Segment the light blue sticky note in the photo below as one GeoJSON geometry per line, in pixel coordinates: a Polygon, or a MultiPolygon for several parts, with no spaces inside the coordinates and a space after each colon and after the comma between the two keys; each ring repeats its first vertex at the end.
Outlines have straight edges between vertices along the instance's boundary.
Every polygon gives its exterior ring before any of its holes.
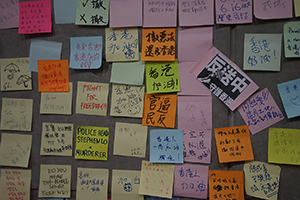
{"type": "Polygon", "coordinates": [[[278,90],[280,94],[281,99],[286,113],[289,119],[290,118],[300,116],[300,79],[296,79],[294,80],[278,84],[277,85],[278,90]]]}
{"type": "Polygon", "coordinates": [[[54,8],[55,20],[55,24],[75,24],[76,14],[77,4],[77,0],[54,0],[54,8]]]}
{"type": "Polygon", "coordinates": [[[71,47],[70,56],[70,62],[69,67],[75,69],[97,69],[101,67],[102,61],[102,36],[95,36],[91,37],[71,37],[70,40],[71,47]]]}
{"type": "Polygon", "coordinates": [[[144,200],[179,200],[179,197],[172,197],[172,199],[164,198],[160,197],[148,196],[144,196],[144,200]]]}
{"type": "Polygon", "coordinates": [[[171,129],[153,129],[151,130],[150,131],[150,162],[157,163],[183,163],[183,130],[171,129]]]}
{"type": "Polygon", "coordinates": [[[62,42],[54,42],[50,41],[38,40],[32,39],[31,42],[29,56],[29,60],[28,71],[31,71],[38,72],[37,63],[38,60],[59,60],[61,57],[62,42]]]}

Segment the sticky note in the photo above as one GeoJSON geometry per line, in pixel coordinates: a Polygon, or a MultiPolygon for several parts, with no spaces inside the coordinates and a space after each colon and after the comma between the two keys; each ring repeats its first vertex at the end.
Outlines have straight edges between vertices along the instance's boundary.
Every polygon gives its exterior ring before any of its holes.
{"type": "Polygon", "coordinates": [[[38,72],[38,68],[37,63],[38,60],[59,60],[61,56],[62,43],[60,42],[54,42],[50,41],[38,40],[32,39],[31,42],[30,46],[29,59],[28,71],[31,71],[38,72]]]}
{"type": "Polygon", "coordinates": [[[51,5],[51,1],[49,0],[43,0],[41,1],[28,1],[20,2],[19,5],[19,28],[18,33],[21,34],[26,34],[45,33],[51,33],[52,29],[52,24],[51,5]]]}
{"type": "Polygon", "coordinates": [[[77,1],[75,0],[63,0],[65,1],[58,0],[54,0],[54,6],[55,24],[75,24],[76,15],[77,5],[77,1]]]}
{"type": "Polygon", "coordinates": [[[102,26],[106,26],[108,23],[109,19],[108,15],[109,11],[109,0],[94,1],[94,0],[88,1],[90,0],[77,0],[77,7],[75,24],[78,25],[87,25],[102,26]]]}
{"type": "Polygon", "coordinates": [[[108,189],[108,183],[109,171],[108,169],[88,168],[77,168],[77,179],[76,198],[79,199],[84,199],[87,197],[91,200],[107,199],[108,189]]]}
{"type": "Polygon", "coordinates": [[[300,26],[300,23],[297,21],[293,22],[286,22],[284,25],[284,45],[285,57],[288,58],[296,58],[300,57],[300,32],[298,27],[300,26]]]}
{"type": "Polygon", "coordinates": [[[173,185],[174,177],[173,179],[174,169],[174,164],[156,164],[148,162],[143,160],[142,163],[140,181],[139,194],[146,195],[162,197],[168,198],[172,198],[173,185]]]}
{"type": "Polygon", "coordinates": [[[42,125],[41,144],[40,155],[64,156],[72,156],[73,148],[73,124],[55,123],[47,123],[43,122],[42,125]]]}
{"type": "Polygon", "coordinates": [[[299,151],[300,137],[299,139],[300,130],[296,129],[271,128],[269,128],[268,150],[268,162],[271,163],[287,164],[294,165],[300,165],[299,151]]]}
{"type": "Polygon", "coordinates": [[[142,123],[144,125],[151,126],[155,126],[167,128],[174,128],[175,126],[175,117],[177,105],[177,95],[157,94],[149,94],[145,93],[144,106],[143,116],[142,123]]]}
{"type": "Polygon", "coordinates": [[[237,24],[252,23],[252,0],[226,0],[228,1],[220,0],[216,0],[216,23],[219,24],[237,24]]]}
{"type": "Polygon", "coordinates": [[[265,19],[263,20],[272,19],[291,18],[293,17],[293,0],[286,0],[282,1],[274,0],[263,1],[259,0],[253,0],[254,7],[253,5],[254,12],[254,16],[259,19],[265,19]]]}
{"type": "Polygon", "coordinates": [[[0,189],[1,193],[1,198],[4,199],[17,199],[30,200],[30,196],[31,176],[31,170],[26,170],[6,169],[1,169],[0,189]]]}
{"type": "Polygon", "coordinates": [[[109,128],[105,127],[100,127],[82,126],[78,126],[76,129],[76,140],[75,155],[75,159],[96,160],[102,160],[106,161],[108,156],[108,152],[109,132],[109,128]]]}
{"type": "Polygon", "coordinates": [[[197,62],[190,71],[194,76],[210,90],[213,94],[233,111],[252,94],[259,88],[236,64],[231,61],[223,54],[219,50],[212,46],[197,62]]]}
{"type": "Polygon", "coordinates": [[[126,199],[135,200],[144,200],[144,196],[138,194],[140,183],[140,176],[141,172],[140,171],[126,170],[112,170],[112,187],[111,194],[112,200],[122,200],[126,199]]]}
{"type": "Polygon", "coordinates": [[[109,15],[110,17],[110,21],[109,26],[112,27],[135,27],[142,26],[142,7],[143,1],[137,0],[125,0],[127,1],[121,0],[110,0],[110,11],[109,15]]]}
{"type": "Polygon", "coordinates": [[[70,40],[71,45],[70,62],[70,68],[75,69],[97,69],[101,67],[102,63],[102,36],[96,36],[94,37],[71,37],[70,40]]]}
{"type": "Polygon", "coordinates": [[[18,27],[19,25],[19,1],[17,0],[3,0],[2,3],[3,3],[1,7],[0,8],[0,29],[5,29],[18,27]]]}
{"type": "Polygon", "coordinates": [[[274,165],[262,162],[256,161],[252,161],[244,164],[245,183],[245,187],[246,193],[250,196],[251,196],[263,199],[273,200],[277,200],[278,197],[279,183],[281,169],[278,165],[274,165]]]}
{"type": "Polygon", "coordinates": [[[150,162],[155,163],[183,163],[183,130],[169,129],[151,129],[150,132],[150,162]]]}
{"type": "Polygon", "coordinates": [[[278,90],[286,113],[288,118],[290,119],[291,118],[296,117],[300,115],[300,109],[299,111],[300,103],[300,79],[297,79],[278,84],[277,85],[278,90]]]}
{"type": "Polygon", "coordinates": [[[209,170],[209,199],[212,199],[216,197],[223,200],[234,197],[234,198],[239,199],[244,199],[244,182],[243,171],[237,171],[217,170],[209,170]]]}
{"type": "Polygon", "coordinates": [[[63,197],[70,198],[71,196],[71,165],[49,165],[41,164],[40,167],[40,175],[39,190],[38,197],[48,197],[46,198],[53,197],[63,197]]]}
{"type": "Polygon", "coordinates": [[[138,32],[138,28],[106,28],[105,31],[106,46],[105,50],[106,56],[106,60],[107,62],[118,61],[135,61],[139,60],[139,45],[138,32]]]}
{"type": "Polygon", "coordinates": [[[201,199],[206,199],[208,194],[208,174],[209,168],[208,166],[191,164],[182,164],[180,165],[175,165],[174,180],[174,195],[177,196],[194,198],[201,199]]]}
{"type": "Polygon", "coordinates": [[[162,93],[175,92],[180,91],[180,85],[178,67],[178,63],[176,59],[175,61],[163,62],[146,62],[145,72],[146,76],[146,81],[147,93],[162,93]]]}
{"type": "Polygon", "coordinates": [[[6,91],[25,90],[32,90],[32,80],[31,73],[28,69],[28,58],[13,58],[11,59],[0,59],[1,73],[1,91],[6,91]]]}
{"type": "Polygon", "coordinates": [[[250,160],[254,160],[253,152],[250,138],[250,134],[249,129],[247,125],[243,126],[238,126],[222,128],[218,128],[214,129],[217,148],[219,161],[221,163],[232,162],[250,160]]]}
{"type": "MultiPolygon", "coordinates": [[[[144,195],[144,199],[147,200],[170,200],[169,198],[163,198],[159,197],[149,196],[144,195]]],[[[179,199],[179,197],[176,197],[172,196],[171,200],[180,200],[179,199]]]]}
{"type": "Polygon", "coordinates": [[[144,0],[143,19],[143,27],[176,27],[177,25],[177,0],[164,1],[162,0],[158,1],[148,0],[144,0]]]}
{"type": "Polygon", "coordinates": [[[31,131],[32,125],[33,100],[32,99],[12,98],[2,98],[2,102],[1,121],[1,126],[0,126],[2,130],[10,130],[27,131],[31,131]]]}
{"type": "Polygon", "coordinates": [[[214,25],[214,1],[208,0],[197,1],[191,0],[178,0],[178,5],[179,25],[180,26],[195,26],[210,25],[214,25]]]}
{"type": "Polygon", "coordinates": [[[112,65],[110,82],[113,83],[123,84],[132,85],[142,86],[144,82],[145,61],[134,61],[132,62],[113,62],[112,65]]]}
{"type": "Polygon", "coordinates": [[[146,153],[146,144],[148,132],[148,128],[149,127],[138,124],[126,123],[116,122],[115,127],[114,146],[113,153],[114,155],[118,155],[136,157],[145,157],[146,153]]]}
{"type": "Polygon", "coordinates": [[[294,0],[294,8],[295,16],[298,17],[300,16],[300,1],[298,0],[294,0]]]}
{"type": "Polygon", "coordinates": [[[181,129],[186,129],[207,130],[212,129],[212,97],[210,96],[178,96],[178,128],[181,129]]]}
{"type": "Polygon", "coordinates": [[[202,163],[210,164],[211,160],[211,139],[212,135],[211,130],[194,130],[184,129],[183,132],[183,140],[184,138],[183,145],[183,150],[184,160],[185,162],[202,163]]]}
{"type": "Polygon", "coordinates": [[[142,38],[142,61],[174,61],[175,59],[175,28],[149,28],[147,29],[143,29],[142,38]]]}
{"type": "Polygon", "coordinates": [[[267,88],[265,88],[265,89],[261,91],[256,93],[253,95],[242,104],[238,109],[238,110],[245,122],[249,127],[250,130],[253,135],[270,126],[284,119],[284,117],[282,113],[267,88]]]}
{"type": "Polygon", "coordinates": [[[282,34],[245,34],[244,41],[244,59],[243,70],[253,70],[274,71],[280,71],[281,57],[281,42],[282,34]]]}
{"type": "Polygon", "coordinates": [[[68,92],[69,90],[69,73],[68,60],[38,60],[38,82],[39,92],[68,92]]]}
{"type": "MultiPolygon", "coordinates": [[[[213,27],[198,27],[178,28],[178,61],[181,62],[195,62],[199,60],[213,44],[213,27]]],[[[212,2],[214,1],[209,1],[212,2]]]]}
{"type": "Polygon", "coordinates": [[[31,149],[32,139],[32,135],[16,134],[2,133],[1,138],[1,144],[0,149],[1,153],[0,158],[0,165],[3,166],[23,167],[26,168],[28,167],[29,160],[31,149]]]}
{"type": "Polygon", "coordinates": [[[78,81],[77,91],[76,108],[76,113],[79,114],[95,115],[106,116],[107,114],[107,100],[108,96],[109,84],[105,83],[91,82],[86,82],[78,81]]]}

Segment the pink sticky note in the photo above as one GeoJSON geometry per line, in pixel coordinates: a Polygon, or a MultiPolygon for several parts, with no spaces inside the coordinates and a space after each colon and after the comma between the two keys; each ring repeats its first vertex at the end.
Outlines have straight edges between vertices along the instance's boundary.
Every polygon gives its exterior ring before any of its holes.
{"type": "Polygon", "coordinates": [[[144,0],[144,10],[143,15],[144,13],[143,21],[144,19],[143,26],[144,27],[176,27],[177,25],[177,0],[167,0],[169,1],[161,0],[157,1],[149,0],[144,0]]]}
{"type": "Polygon", "coordinates": [[[139,0],[110,0],[110,27],[135,27],[142,26],[142,5],[143,1],[139,0]]]}
{"type": "Polygon", "coordinates": [[[288,18],[292,18],[293,14],[293,0],[253,0],[254,2],[254,14],[256,18],[261,19],[269,19],[288,18]]]}
{"type": "Polygon", "coordinates": [[[178,61],[181,62],[185,62],[185,61],[189,62],[198,61],[207,51],[212,45],[213,43],[213,27],[204,27],[184,28],[180,28],[179,26],[178,31],[178,61]]]}
{"type": "Polygon", "coordinates": [[[210,0],[203,0],[199,1],[191,0],[179,0],[178,13],[179,11],[179,26],[190,26],[209,25],[213,25],[214,23],[214,1],[210,0]]]}
{"type": "Polygon", "coordinates": [[[212,131],[210,130],[183,130],[183,141],[184,139],[183,145],[184,161],[187,162],[203,163],[210,164],[211,160],[211,137],[212,131]]]}
{"type": "Polygon", "coordinates": [[[233,111],[247,99],[252,94],[259,88],[240,68],[217,49],[213,45],[197,62],[190,71],[201,82],[218,98],[233,111]]]}
{"type": "Polygon", "coordinates": [[[18,33],[21,34],[26,34],[43,33],[47,33],[51,32],[52,28],[51,13],[51,1],[49,0],[43,0],[41,1],[34,1],[20,2],[19,5],[19,29],[18,33]]]}
{"type": "Polygon", "coordinates": [[[177,95],[185,96],[186,95],[190,96],[197,95],[211,95],[211,92],[200,82],[197,79],[194,75],[189,72],[189,71],[194,64],[195,66],[195,62],[181,62],[179,63],[178,64],[179,75],[180,85],[180,92],[177,93],[177,95]]]}
{"type": "Polygon", "coordinates": [[[188,197],[200,199],[207,199],[208,187],[208,173],[209,167],[207,166],[188,164],[184,164],[180,165],[175,165],[174,178],[174,196],[188,197]]]}
{"type": "Polygon", "coordinates": [[[246,123],[249,127],[250,131],[253,135],[266,128],[284,119],[284,116],[278,107],[276,103],[267,88],[265,88],[265,89],[261,91],[256,93],[253,95],[242,104],[238,109],[239,112],[246,123]]]}
{"type": "Polygon", "coordinates": [[[18,27],[19,23],[19,0],[1,0],[0,7],[0,29],[5,29],[18,27]]]}
{"type": "Polygon", "coordinates": [[[178,129],[186,129],[207,130],[212,129],[212,96],[178,96],[178,129]]]}
{"type": "MultiPolygon", "coordinates": [[[[237,24],[248,23],[252,23],[252,0],[216,0],[216,23],[219,24],[237,24]]],[[[258,1],[262,1],[264,0],[260,0],[258,1]]]]}

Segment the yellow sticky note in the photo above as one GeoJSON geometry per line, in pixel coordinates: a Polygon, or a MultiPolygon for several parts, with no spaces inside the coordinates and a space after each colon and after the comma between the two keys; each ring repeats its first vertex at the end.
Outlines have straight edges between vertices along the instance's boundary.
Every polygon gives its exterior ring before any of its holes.
{"type": "Polygon", "coordinates": [[[166,198],[172,198],[174,169],[176,165],[172,164],[159,164],[151,163],[148,161],[142,161],[141,176],[140,181],[139,194],[145,195],[156,196],[166,198]]]}
{"type": "Polygon", "coordinates": [[[82,200],[80,199],[87,199],[92,200],[107,199],[108,187],[108,182],[109,170],[107,169],[84,168],[83,168],[78,168],[77,171],[77,180],[76,199],[82,200]]]}
{"type": "Polygon", "coordinates": [[[41,198],[46,198],[55,197],[59,198],[63,197],[67,198],[71,197],[71,165],[40,165],[40,173],[39,192],[38,197],[41,198]]]}
{"type": "Polygon", "coordinates": [[[269,132],[268,153],[268,162],[271,163],[289,164],[294,165],[300,165],[299,147],[300,141],[300,129],[293,129],[273,128],[269,128],[269,132]]]}
{"type": "Polygon", "coordinates": [[[300,16],[300,1],[298,0],[294,0],[294,6],[295,16],[298,17],[300,16]]]}
{"type": "Polygon", "coordinates": [[[126,200],[124,199],[133,200],[143,200],[144,196],[143,195],[139,195],[138,192],[140,184],[140,176],[141,172],[140,171],[126,170],[113,170],[112,173],[112,189],[111,194],[112,200],[126,200]]]}
{"type": "Polygon", "coordinates": [[[75,155],[75,159],[97,160],[107,160],[108,145],[109,139],[109,128],[103,127],[80,126],[78,126],[76,130],[76,142],[75,155]]]}

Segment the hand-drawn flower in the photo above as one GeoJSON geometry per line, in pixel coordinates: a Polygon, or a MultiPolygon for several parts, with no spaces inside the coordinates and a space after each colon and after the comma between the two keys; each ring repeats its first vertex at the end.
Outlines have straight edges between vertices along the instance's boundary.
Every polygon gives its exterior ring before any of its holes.
{"type": "Polygon", "coordinates": [[[24,87],[28,87],[28,85],[26,83],[31,80],[31,79],[32,78],[27,75],[21,75],[17,80],[16,84],[19,85],[24,84],[24,87]]]}
{"type": "Polygon", "coordinates": [[[16,72],[20,72],[20,71],[19,67],[15,64],[13,63],[11,63],[7,65],[4,69],[4,71],[8,71],[10,74],[6,77],[10,80],[13,79],[16,72]]]}

